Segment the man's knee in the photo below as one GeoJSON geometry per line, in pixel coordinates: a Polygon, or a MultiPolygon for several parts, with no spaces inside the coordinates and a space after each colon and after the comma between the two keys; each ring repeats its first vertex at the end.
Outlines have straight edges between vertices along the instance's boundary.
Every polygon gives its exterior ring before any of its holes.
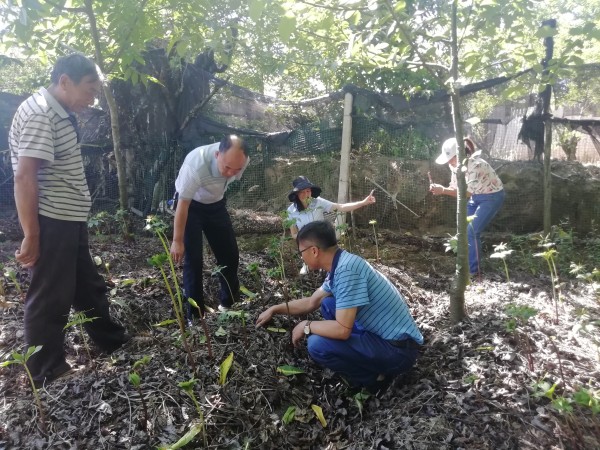
{"type": "Polygon", "coordinates": [[[309,354],[313,360],[319,363],[325,362],[335,355],[334,350],[330,344],[330,339],[317,335],[310,335],[307,342],[307,347],[309,354]]]}

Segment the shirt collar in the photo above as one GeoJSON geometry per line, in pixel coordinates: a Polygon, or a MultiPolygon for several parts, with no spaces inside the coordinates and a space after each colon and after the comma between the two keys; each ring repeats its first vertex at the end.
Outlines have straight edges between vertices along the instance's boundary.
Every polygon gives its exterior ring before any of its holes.
{"type": "Polygon", "coordinates": [[[42,87],[39,92],[45,99],[48,105],[63,119],[67,119],[69,116],[69,114],[64,108],[56,99],[52,94],[42,87]]]}

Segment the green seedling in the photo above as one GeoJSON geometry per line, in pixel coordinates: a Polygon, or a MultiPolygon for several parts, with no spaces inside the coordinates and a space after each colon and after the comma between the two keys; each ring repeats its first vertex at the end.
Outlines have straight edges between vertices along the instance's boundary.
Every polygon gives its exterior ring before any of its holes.
{"type": "Polygon", "coordinates": [[[232,351],[228,356],[223,362],[220,367],[219,376],[219,385],[224,386],[226,382],[227,376],[231,367],[233,363],[234,354],[232,351]]]}
{"type": "Polygon", "coordinates": [[[31,346],[23,353],[13,352],[11,355],[13,359],[0,363],[0,367],[6,367],[12,364],[18,364],[22,366],[26,372],[30,382],[35,399],[40,415],[40,421],[43,433],[46,431],[46,427],[45,414],[42,406],[40,397],[34,381],[27,365],[27,362],[31,356],[38,352],[42,349],[42,346],[31,346]]]}
{"type": "Polygon", "coordinates": [[[504,265],[507,282],[510,284],[510,281],[508,267],[506,262],[506,258],[512,254],[515,250],[508,249],[507,244],[503,243],[494,246],[494,253],[489,258],[496,259],[501,259],[504,265]]]}
{"type": "Polygon", "coordinates": [[[336,231],[339,235],[341,240],[341,246],[344,248],[348,248],[349,251],[353,251],[352,250],[348,233],[349,227],[348,223],[339,221],[337,219],[343,215],[343,213],[337,213],[336,226],[336,231]]]}
{"type": "Polygon", "coordinates": [[[19,282],[17,278],[17,275],[15,270],[11,268],[5,268],[4,271],[4,276],[11,280],[12,284],[13,283],[18,294],[21,296],[23,295],[23,291],[19,282]]]}
{"type": "Polygon", "coordinates": [[[246,270],[254,279],[256,283],[260,290],[261,292],[262,290],[262,282],[259,270],[259,263],[257,262],[253,262],[248,264],[247,263],[246,270]]]}
{"type": "Polygon", "coordinates": [[[248,344],[247,339],[246,316],[246,314],[244,310],[240,310],[238,311],[227,311],[223,313],[224,316],[228,318],[234,318],[239,319],[242,326],[243,333],[244,347],[245,348],[247,348],[248,344]]]}
{"type": "Polygon", "coordinates": [[[378,240],[377,236],[376,227],[377,221],[374,219],[369,221],[369,224],[372,225],[374,238],[375,238],[376,252],[376,260],[379,264],[380,258],[379,260],[379,255],[378,240]]]}
{"type": "Polygon", "coordinates": [[[600,392],[597,391],[595,392],[581,387],[574,393],[573,398],[575,403],[581,406],[589,408],[594,416],[600,413],[600,392]]]}
{"type": "Polygon", "coordinates": [[[170,250],[165,232],[167,225],[161,220],[155,217],[149,216],[146,221],[147,223],[145,229],[154,232],[159,239],[163,247],[164,252],[153,256],[148,260],[149,264],[159,269],[172,302],[174,312],[179,326],[182,342],[189,359],[190,364],[194,373],[196,372],[196,366],[194,358],[186,337],[184,316],[183,309],[182,293],[180,288],[174,263],[170,255],[170,250]],[[167,263],[173,285],[172,287],[164,267],[167,263]]]}
{"type": "Polygon", "coordinates": [[[366,401],[370,396],[371,395],[367,392],[363,390],[360,391],[353,395],[353,399],[358,408],[359,412],[362,418],[362,416],[364,405],[366,401]]]}
{"type": "Polygon", "coordinates": [[[141,400],[144,416],[144,420],[142,426],[144,430],[147,430],[148,420],[149,422],[149,416],[148,411],[141,387],[141,381],[140,370],[151,361],[151,356],[144,356],[143,358],[135,362],[129,375],[129,381],[137,390],[141,400]]]}
{"type": "Polygon", "coordinates": [[[186,382],[182,382],[178,383],[178,385],[192,400],[198,413],[202,429],[204,445],[204,448],[208,448],[206,431],[204,417],[203,412],[197,400],[193,389],[196,383],[196,379],[193,378],[186,382]]]}
{"type": "Polygon", "coordinates": [[[213,355],[212,348],[211,339],[205,319],[199,306],[194,299],[188,298],[190,305],[198,310],[201,324],[206,338],[207,347],[208,355],[209,359],[213,359],[213,355]]]}
{"type": "Polygon", "coordinates": [[[219,275],[225,282],[228,288],[231,300],[234,301],[234,296],[229,283],[227,279],[222,272],[227,266],[216,266],[211,273],[211,276],[215,276],[219,275]]]}
{"type": "Polygon", "coordinates": [[[296,411],[296,407],[294,406],[289,406],[286,411],[282,417],[282,422],[285,426],[289,424],[294,420],[296,411]]]}
{"type": "Polygon", "coordinates": [[[529,336],[527,334],[523,335],[517,331],[517,326],[521,326],[523,329],[528,323],[529,319],[537,314],[538,310],[534,308],[524,305],[508,304],[505,311],[509,318],[506,326],[507,331],[515,333],[519,341],[525,341],[524,349],[525,349],[528,366],[530,371],[534,371],[534,365],[529,336]]]}
{"type": "Polygon", "coordinates": [[[552,295],[555,307],[555,324],[559,323],[558,303],[561,297],[560,294],[560,288],[558,275],[555,258],[558,253],[553,242],[548,242],[545,238],[539,246],[546,248],[544,252],[534,254],[534,256],[543,258],[547,262],[550,274],[552,285],[552,295]]]}
{"type": "Polygon", "coordinates": [[[457,235],[451,236],[453,235],[448,234],[448,240],[444,242],[445,250],[446,254],[447,253],[451,251],[455,254],[457,254],[458,244],[458,239],[457,235]]]}
{"type": "Polygon", "coordinates": [[[94,371],[96,378],[98,377],[95,363],[91,355],[91,352],[84,332],[83,325],[86,323],[90,323],[99,318],[100,317],[87,317],[84,311],[81,311],[74,313],[71,319],[63,328],[64,331],[70,328],[76,328],[79,333],[85,349],[86,353],[94,371]]]}

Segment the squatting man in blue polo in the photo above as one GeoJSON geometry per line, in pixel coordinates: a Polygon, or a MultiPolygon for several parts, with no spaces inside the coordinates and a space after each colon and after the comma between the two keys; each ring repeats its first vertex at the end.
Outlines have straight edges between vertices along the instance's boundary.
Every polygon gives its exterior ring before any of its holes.
{"type": "MultiPolygon", "coordinates": [[[[298,252],[311,270],[322,269],[328,272],[325,282],[311,296],[289,302],[289,313],[295,316],[306,315],[320,308],[323,320],[316,321],[304,320],[296,325],[292,333],[292,342],[297,347],[303,338],[307,337],[308,352],[315,362],[341,375],[356,387],[364,387],[372,391],[396,376],[407,371],[415,364],[423,337],[409,311],[405,300],[391,282],[362,258],[337,247],[335,231],[332,225],[325,221],[315,221],[302,228],[297,235],[298,252]]],[[[288,308],[283,303],[270,307],[259,315],[256,323],[258,327],[264,326],[277,314],[287,314],[288,308]]]]}

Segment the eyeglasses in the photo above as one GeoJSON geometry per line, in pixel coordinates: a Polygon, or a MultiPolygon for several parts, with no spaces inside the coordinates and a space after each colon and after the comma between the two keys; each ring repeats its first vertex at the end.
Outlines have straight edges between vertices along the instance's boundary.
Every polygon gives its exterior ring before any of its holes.
{"type": "Polygon", "coordinates": [[[320,248],[314,245],[306,247],[302,250],[298,250],[298,254],[301,258],[302,256],[302,254],[307,250],[313,247],[320,248]]]}

